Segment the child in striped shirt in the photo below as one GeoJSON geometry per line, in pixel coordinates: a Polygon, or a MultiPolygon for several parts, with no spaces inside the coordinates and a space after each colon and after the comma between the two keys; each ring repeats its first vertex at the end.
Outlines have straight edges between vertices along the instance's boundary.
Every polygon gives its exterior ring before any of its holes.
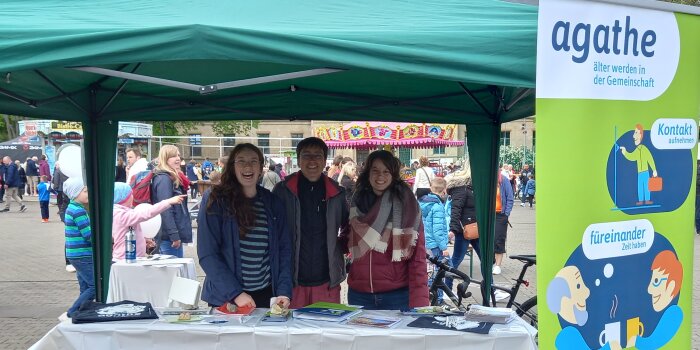
{"type": "Polygon", "coordinates": [[[66,256],[71,264],[76,270],[76,274],[80,289],[80,295],[67,312],[67,317],[72,317],[73,313],[79,309],[83,302],[88,301],[92,301],[95,297],[94,269],[92,251],[90,220],[85,206],[88,202],[88,196],[87,187],[85,187],[81,178],[70,178],[64,182],[63,191],[70,201],[65,213],[65,242],[66,256]]]}

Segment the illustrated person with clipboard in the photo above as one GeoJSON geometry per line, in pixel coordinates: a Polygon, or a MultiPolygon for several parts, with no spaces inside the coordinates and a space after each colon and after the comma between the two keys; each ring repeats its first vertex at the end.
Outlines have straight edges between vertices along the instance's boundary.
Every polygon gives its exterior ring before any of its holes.
{"type": "MultiPolygon", "coordinates": [[[[644,137],[644,127],[640,124],[636,124],[633,136],[636,148],[629,153],[623,145],[619,147],[624,157],[630,161],[637,162],[637,180],[638,184],[637,188],[638,194],[638,200],[635,205],[647,205],[654,204],[650,197],[650,183],[649,168],[651,168],[653,178],[657,178],[658,176],[654,159],[648,148],[641,143],[644,137]]],[[[652,181],[652,187],[657,187],[654,183],[658,183],[658,189],[655,190],[660,190],[660,178],[652,181]]]]}

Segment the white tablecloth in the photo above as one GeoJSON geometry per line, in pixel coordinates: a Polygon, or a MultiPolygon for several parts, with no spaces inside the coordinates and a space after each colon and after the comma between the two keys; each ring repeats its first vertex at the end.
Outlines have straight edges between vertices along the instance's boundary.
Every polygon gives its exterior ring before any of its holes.
{"type": "MultiPolygon", "coordinates": [[[[524,350],[538,349],[533,340],[536,331],[519,318],[507,325],[494,325],[488,335],[452,331],[406,327],[413,317],[403,316],[404,320],[393,329],[384,329],[346,325],[329,322],[318,322],[293,319],[283,324],[271,323],[260,324],[259,320],[264,310],[260,309],[238,324],[213,325],[173,324],[161,320],[153,321],[135,321],[83,324],[60,323],[30,348],[34,350],[55,349],[160,349],[164,350],[183,349],[240,349],[251,350],[288,349],[311,350],[391,350],[421,350],[428,349],[449,350],[453,349],[524,350]]],[[[376,313],[396,316],[396,312],[382,311],[376,313]]]]}
{"type": "Polygon", "coordinates": [[[182,258],[180,259],[170,259],[153,261],[140,259],[135,263],[115,262],[111,267],[107,300],[108,303],[126,300],[141,302],[149,302],[155,307],[176,306],[168,301],[168,297],[173,278],[177,276],[196,280],[196,272],[193,258],[182,258]]]}

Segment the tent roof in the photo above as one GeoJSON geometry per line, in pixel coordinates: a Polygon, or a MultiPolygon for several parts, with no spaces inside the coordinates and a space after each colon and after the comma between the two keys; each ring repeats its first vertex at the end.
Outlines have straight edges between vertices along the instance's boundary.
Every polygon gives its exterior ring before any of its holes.
{"type": "Polygon", "coordinates": [[[6,113],[71,120],[99,119],[124,120],[303,119],[418,121],[473,123],[512,120],[534,114],[534,95],[537,7],[492,0],[422,2],[416,1],[370,1],[306,0],[302,2],[270,1],[190,1],[101,0],[79,4],[58,0],[6,1],[0,10],[3,20],[0,36],[0,110],[6,113]],[[132,80],[122,87],[123,79],[70,69],[83,66],[104,68],[187,83],[197,86],[330,67],[338,72],[225,89],[222,85],[214,93],[204,94],[194,91],[132,80]],[[90,89],[96,94],[91,106],[90,89]]]}

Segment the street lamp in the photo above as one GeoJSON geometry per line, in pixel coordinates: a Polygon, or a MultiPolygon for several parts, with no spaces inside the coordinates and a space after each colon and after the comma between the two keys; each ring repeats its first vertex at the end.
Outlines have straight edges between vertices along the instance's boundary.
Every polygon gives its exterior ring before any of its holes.
{"type": "Polygon", "coordinates": [[[522,153],[521,170],[521,172],[524,167],[525,161],[525,144],[527,131],[526,129],[526,125],[525,123],[521,123],[521,130],[523,135],[522,146],[522,153]]]}

